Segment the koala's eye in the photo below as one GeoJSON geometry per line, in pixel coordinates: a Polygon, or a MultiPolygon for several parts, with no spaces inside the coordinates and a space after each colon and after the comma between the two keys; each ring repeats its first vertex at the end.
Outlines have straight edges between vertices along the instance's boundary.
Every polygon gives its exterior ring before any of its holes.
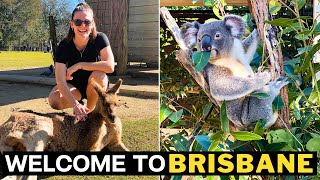
{"type": "Polygon", "coordinates": [[[215,36],[216,39],[219,39],[221,37],[220,33],[216,33],[215,36]]]}

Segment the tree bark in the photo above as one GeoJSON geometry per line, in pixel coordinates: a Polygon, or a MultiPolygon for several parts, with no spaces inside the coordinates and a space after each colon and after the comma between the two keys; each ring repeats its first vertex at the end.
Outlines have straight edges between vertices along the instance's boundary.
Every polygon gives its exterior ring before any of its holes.
{"type": "Polygon", "coordinates": [[[120,47],[116,48],[118,49],[117,55],[118,53],[117,68],[117,75],[124,75],[126,72],[128,61],[128,39],[127,24],[127,20],[122,26],[121,30],[122,34],[122,40],[120,44],[120,47]]]}
{"type": "Polygon", "coordinates": [[[205,93],[216,106],[218,105],[214,98],[211,95],[209,87],[205,80],[205,79],[204,75],[200,72],[196,72],[193,66],[192,59],[191,57],[192,53],[191,49],[188,49],[180,33],[180,29],[177,24],[175,20],[171,15],[167,9],[167,8],[163,7],[160,9],[160,13],[165,22],[167,26],[170,30],[176,41],[181,49],[177,51],[176,56],[178,61],[189,73],[199,85],[205,93]]]}
{"type": "MultiPolygon", "coordinates": [[[[277,39],[278,39],[277,32],[278,32],[277,28],[265,23],[266,20],[271,22],[272,18],[269,12],[268,4],[268,0],[248,0],[249,9],[254,18],[257,25],[257,29],[262,41],[265,51],[265,59],[266,57],[268,67],[272,75],[273,80],[277,78],[285,73],[283,65],[283,57],[281,47],[277,39]]],[[[281,89],[280,95],[284,103],[284,106],[282,110],[280,110],[279,116],[274,126],[276,128],[290,128],[289,116],[288,95],[287,86],[281,89]]]]}
{"type": "Polygon", "coordinates": [[[53,16],[49,16],[49,20],[50,32],[50,38],[52,47],[52,51],[54,63],[55,63],[55,59],[56,51],[57,43],[56,30],[54,22],[54,18],[53,16]]]}

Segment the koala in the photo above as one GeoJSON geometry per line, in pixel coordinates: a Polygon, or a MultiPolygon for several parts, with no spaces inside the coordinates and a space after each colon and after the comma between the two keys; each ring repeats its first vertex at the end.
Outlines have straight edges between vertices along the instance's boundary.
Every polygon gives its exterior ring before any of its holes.
{"type": "Polygon", "coordinates": [[[269,71],[255,73],[250,65],[258,45],[259,35],[255,29],[245,40],[241,40],[244,35],[246,25],[240,16],[234,15],[227,15],[223,20],[215,21],[203,24],[196,22],[188,22],[182,25],[181,30],[181,35],[189,49],[196,46],[198,51],[210,51],[210,59],[203,71],[207,82],[209,86],[211,95],[216,99],[220,106],[222,101],[226,101],[227,115],[230,121],[232,121],[236,128],[240,130],[251,129],[257,120],[262,119],[265,121],[265,128],[272,126],[275,122],[277,118],[277,112],[273,112],[272,103],[275,97],[279,94],[282,87],[288,84],[287,78],[281,77],[274,81],[270,82],[271,76],[269,71]],[[270,95],[265,99],[261,99],[249,95],[253,92],[261,92],[270,95]]]}

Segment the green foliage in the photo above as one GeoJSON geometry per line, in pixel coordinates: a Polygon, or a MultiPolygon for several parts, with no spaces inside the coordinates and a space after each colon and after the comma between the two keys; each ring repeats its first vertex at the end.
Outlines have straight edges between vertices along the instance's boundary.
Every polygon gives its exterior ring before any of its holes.
{"type": "MultiPolygon", "coordinates": [[[[277,0],[269,0],[269,10],[274,16],[274,20],[265,22],[278,28],[278,43],[274,46],[281,46],[282,52],[284,56],[284,67],[285,73],[289,80],[288,91],[291,127],[287,129],[266,129],[264,119],[258,120],[253,131],[248,130],[246,131],[235,132],[229,129],[229,122],[226,115],[226,108],[223,102],[219,111],[215,111],[209,116],[194,143],[190,144],[190,151],[270,151],[295,151],[302,152],[315,151],[320,152],[320,117],[319,113],[320,105],[320,83],[316,78],[316,73],[320,71],[320,64],[312,62],[320,48],[320,43],[313,43],[313,39],[320,34],[320,23],[313,22],[310,12],[312,12],[312,8],[309,0],[294,0],[284,1],[290,9],[284,6],[281,6],[277,0]]],[[[168,62],[166,58],[161,58],[161,69],[162,77],[170,77],[170,82],[163,78],[161,81],[161,91],[166,98],[161,100],[167,107],[171,106],[185,110],[181,120],[185,121],[187,126],[180,126],[181,131],[180,135],[186,138],[189,134],[185,129],[193,130],[196,121],[200,119],[202,113],[208,98],[202,94],[197,85],[193,83],[192,79],[189,74],[180,69],[179,73],[173,71],[177,68],[174,59],[174,54],[162,54],[167,57],[172,56],[172,61],[168,62]],[[198,90],[197,94],[190,94],[192,88],[198,90]],[[162,68],[164,61],[171,69],[162,68]],[[183,88],[186,96],[182,96],[181,90],[183,88]],[[174,67],[168,65],[174,63],[174,67]],[[166,83],[173,83],[170,86],[166,83]],[[191,118],[193,123],[190,123],[191,118]]],[[[266,61],[263,48],[259,48],[251,64],[255,69],[266,61]]],[[[252,18],[250,14],[246,14],[241,11],[242,7],[233,7],[232,11],[246,16],[243,17],[252,31],[252,18]]],[[[282,110],[285,105],[281,97],[279,96],[274,99],[273,106],[274,111],[282,110]]],[[[267,98],[268,94],[258,93],[254,93],[249,95],[261,99],[267,98]]],[[[302,176],[298,179],[318,179],[320,176],[320,167],[318,167],[319,177],[302,176]]],[[[166,141],[165,138],[161,142],[166,142],[162,146],[170,144],[170,141],[166,141]]],[[[274,176],[270,179],[281,179],[281,177],[274,176]]],[[[201,58],[192,58],[195,59],[205,59],[203,53],[201,58]]],[[[171,148],[170,151],[178,151],[177,149],[171,148]]],[[[245,176],[238,176],[239,180],[245,176]]],[[[293,179],[289,175],[286,179],[293,179]]],[[[207,176],[207,180],[213,177],[207,176]]],[[[167,42],[164,37],[163,42],[167,42]]],[[[199,54],[194,54],[194,56],[199,56],[199,54]]],[[[168,146],[162,149],[168,149],[168,146]]]]}
{"type": "Polygon", "coordinates": [[[251,93],[250,96],[255,97],[259,99],[265,99],[269,97],[269,94],[258,92],[253,92],[255,93],[251,93]]]}
{"type": "Polygon", "coordinates": [[[277,13],[281,8],[281,3],[276,0],[270,0],[269,3],[269,13],[273,15],[277,13]]]}
{"type": "Polygon", "coordinates": [[[210,52],[206,52],[202,51],[198,52],[199,51],[192,53],[192,60],[193,60],[196,72],[200,72],[207,64],[210,58],[210,52]]]}
{"type": "Polygon", "coordinates": [[[220,109],[220,113],[221,127],[224,133],[230,133],[229,125],[229,121],[227,117],[227,113],[226,104],[224,100],[223,102],[220,109]]]}
{"type": "Polygon", "coordinates": [[[239,131],[235,132],[231,132],[231,134],[236,140],[243,141],[261,140],[263,138],[259,135],[251,132],[243,131],[239,131]]]}
{"type": "Polygon", "coordinates": [[[49,28],[48,15],[54,15],[57,36],[59,42],[64,36],[65,38],[69,25],[68,24],[71,16],[69,10],[68,11],[70,1],[52,0],[53,1],[41,0],[26,0],[22,1],[1,1],[0,6],[0,49],[12,50],[13,48],[30,47],[35,47],[40,48],[43,44],[49,40],[49,28]]]}

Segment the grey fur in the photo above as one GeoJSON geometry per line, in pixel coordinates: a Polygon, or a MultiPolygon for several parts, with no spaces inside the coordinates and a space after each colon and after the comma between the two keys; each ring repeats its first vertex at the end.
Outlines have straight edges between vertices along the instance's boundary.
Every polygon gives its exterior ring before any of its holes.
{"type": "Polygon", "coordinates": [[[185,42],[190,48],[196,45],[199,51],[207,51],[208,39],[212,41],[209,48],[211,51],[211,56],[208,64],[203,70],[210,88],[211,95],[220,103],[225,100],[227,108],[227,116],[235,125],[239,130],[251,128],[256,121],[260,119],[264,119],[266,123],[266,127],[273,125],[277,117],[277,113],[273,112],[272,107],[272,103],[274,99],[279,93],[281,88],[288,84],[285,78],[270,82],[271,76],[269,71],[265,71],[261,73],[254,73],[250,65],[257,47],[259,35],[255,29],[245,40],[241,41],[246,25],[240,16],[230,15],[223,20],[202,24],[197,22],[187,23],[182,26],[181,34],[185,42]],[[253,92],[261,92],[266,93],[270,96],[265,99],[259,99],[249,95],[253,92]],[[205,36],[204,40],[206,44],[201,39],[205,36]],[[201,47],[205,45],[207,48],[201,47]]]}

